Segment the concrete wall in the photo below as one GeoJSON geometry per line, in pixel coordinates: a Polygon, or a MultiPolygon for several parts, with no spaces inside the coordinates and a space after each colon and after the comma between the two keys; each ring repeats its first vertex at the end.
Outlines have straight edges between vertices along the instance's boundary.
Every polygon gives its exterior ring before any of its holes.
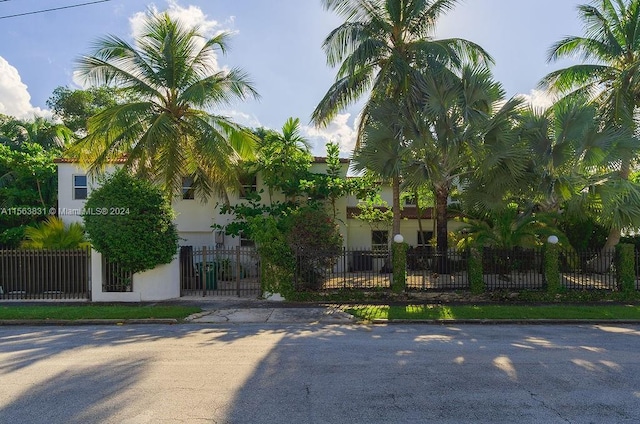
{"type": "Polygon", "coordinates": [[[91,258],[91,300],[95,302],[132,302],[155,301],[172,299],[180,297],[180,288],[179,261],[177,255],[171,263],[159,266],[152,270],[134,274],[133,279],[132,292],[102,292],[103,279],[102,254],[92,249],[91,258]]]}

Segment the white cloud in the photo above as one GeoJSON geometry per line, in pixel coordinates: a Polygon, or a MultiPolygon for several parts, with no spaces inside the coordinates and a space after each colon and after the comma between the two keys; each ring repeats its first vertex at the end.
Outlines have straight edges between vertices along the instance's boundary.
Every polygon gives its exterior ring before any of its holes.
{"type": "Polygon", "coordinates": [[[53,116],[51,112],[31,105],[31,97],[28,91],[27,85],[22,82],[18,70],[10,64],[4,58],[0,56],[0,113],[22,119],[31,118],[35,115],[49,117],[53,116]]]}
{"type": "Polygon", "coordinates": [[[217,113],[217,114],[231,118],[235,122],[241,125],[251,128],[258,128],[263,126],[255,115],[251,115],[235,110],[224,110],[217,113]]]}
{"type": "Polygon", "coordinates": [[[354,149],[356,143],[357,131],[355,127],[358,120],[357,118],[353,124],[349,124],[350,113],[338,114],[330,124],[323,128],[304,126],[301,128],[303,133],[309,140],[312,145],[313,153],[322,156],[326,155],[325,144],[329,142],[339,143],[340,151],[343,156],[351,155],[354,149]]]}
{"type": "Polygon", "coordinates": [[[545,91],[539,90],[531,90],[529,94],[523,94],[521,95],[530,106],[535,109],[541,109],[545,110],[554,104],[558,100],[557,97],[545,91]]]}

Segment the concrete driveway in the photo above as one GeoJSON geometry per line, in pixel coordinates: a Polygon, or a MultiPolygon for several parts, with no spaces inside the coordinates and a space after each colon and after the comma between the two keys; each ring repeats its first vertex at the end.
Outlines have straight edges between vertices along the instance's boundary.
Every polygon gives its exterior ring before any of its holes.
{"type": "Polygon", "coordinates": [[[203,423],[640,423],[640,326],[604,325],[560,326],[466,325],[452,326],[398,325],[391,326],[268,324],[212,324],[57,327],[0,327],[0,423],[146,423],[169,422],[203,423]]]}

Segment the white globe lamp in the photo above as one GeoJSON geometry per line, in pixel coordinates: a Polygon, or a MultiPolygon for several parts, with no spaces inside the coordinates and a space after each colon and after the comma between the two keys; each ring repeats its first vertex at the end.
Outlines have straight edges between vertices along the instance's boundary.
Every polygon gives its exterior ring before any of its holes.
{"type": "Polygon", "coordinates": [[[395,243],[403,243],[404,239],[404,237],[400,234],[396,234],[393,239],[395,243]]]}
{"type": "Polygon", "coordinates": [[[555,235],[552,235],[548,237],[547,242],[554,245],[558,243],[559,242],[559,238],[555,235]]]}

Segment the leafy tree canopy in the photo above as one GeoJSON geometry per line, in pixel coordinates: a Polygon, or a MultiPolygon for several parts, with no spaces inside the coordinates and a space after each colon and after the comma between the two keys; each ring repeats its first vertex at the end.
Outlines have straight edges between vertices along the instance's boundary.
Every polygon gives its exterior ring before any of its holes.
{"type": "Polygon", "coordinates": [[[121,97],[115,88],[106,86],[84,89],[71,89],[65,86],[59,86],[53,92],[46,103],[62,121],[68,128],[75,132],[86,133],[88,119],[104,109],[116,106],[121,97]]]}

